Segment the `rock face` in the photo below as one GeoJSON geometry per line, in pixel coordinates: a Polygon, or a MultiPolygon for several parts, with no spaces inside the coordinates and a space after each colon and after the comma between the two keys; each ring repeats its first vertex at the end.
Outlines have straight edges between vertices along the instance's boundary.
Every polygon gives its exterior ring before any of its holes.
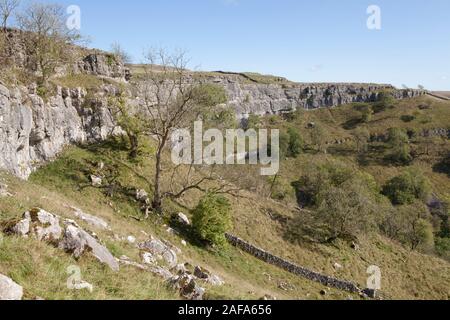
{"type": "Polygon", "coordinates": [[[393,96],[397,99],[411,98],[425,93],[418,90],[396,90],[392,85],[362,84],[316,84],[300,83],[278,84],[264,84],[244,80],[241,75],[231,74],[209,77],[207,81],[221,85],[226,89],[229,100],[229,105],[236,110],[237,117],[241,119],[248,117],[251,114],[261,115],[277,114],[294,111],[300,108],[307,109],[314,109],[328,107],[334,107],[355,102],[372,102],[376,100],[380,92],[384,90],[388,90],[392,92],[393,96]]]}
{"type": "MultiPolygon", "coordinates": [[[[84,89],[78,88],[71,89],[58,87],[51,97],[45,101],[40,97],[36,85],[29,88],[23,86],[8,88],[0,83],[0,170],[6,170],[23,179],[27,179],[36,167],[55,158],[64,147],[70,144],[102,141],[114,133],[120,133],[120,129],[115,125],[113,116],[108,105],[108,95],[115,95],[118,89],[111,85],[103,85],[93,96],[84,89]]],[[[216,74],[201,81],[218,84],[224,87],[229,99],[228,107],[233,108],[238,118],[243,120],[251,114],[264,115],[291,112],[299,108],[312,109],[323,107],[332,107],[353,102],[368,102],[376,100],[380,91],[389,89],[397,99],[413,97],[424,93],[416,90],[393,90],[392,86],[384,85],[350,84],[265,84],[250,81],[237,74],[216,74]]],[[[91,74],[97,76],[114,78],[119,81],[129,79],[129,70],[109,54],[98,51],[86,53],[72,66],[66,66],[65,70],[60,70],[59,75],[64,75],[70,72],[91,74]]],[[[21,43],[15,40],[21,33],[11,30],[11,44],[9,48],[11,57],[18,66],[27,67],[28,59],[21,43]]],[[[145,194],[136,194],[140,201],[146,204],[145,194]]],[[[97,177],[93,177],[93,183],[96,187],[101,184],[97,177]]],[[[140,99],[129,101],[138,104],[140,99]]]]}
{"type": "Polygon", "coordinates": [[[23,289],[20,285],[16,284],[13,280],[5,276],[0,274],[0,300],[10,300],[8,301],[17,300],[22,300],[23,293],[23,289]]]}
{"type": "Polygon", "coordinates": [[[103,140],[113,133],[115,127],[105,101],[101,100],[96,100],[94,105],[87,106],[86,91],[82,89],[66,89],[58,88],[55,96],[49,99],[47,103],[32,90],[30,94],[26,87],[18,87],[10,90],[0,84],[0,169],[6,170],[23,179],[27,179],[37,165],[41,163],[50,161],[56,157],[63,147],[69,144],[103,140]]]}

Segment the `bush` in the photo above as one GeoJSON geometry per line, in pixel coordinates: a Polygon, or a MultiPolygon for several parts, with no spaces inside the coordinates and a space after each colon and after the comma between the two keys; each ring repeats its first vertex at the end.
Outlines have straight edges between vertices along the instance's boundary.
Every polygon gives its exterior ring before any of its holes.
{"type": "Polygon", "coordinates": [[[381,228],[386,235],[391,238],[411,247],[413,250],[421,247],[428,248],[432,247],[434,238],[433,227],[430,221],[431,217],[425,204],[418,202],[412,204],[403,206],[390,210],[381,226],[381,228]]]}
{"type": "Polygon", "coordinates": [[[377,100],[373,105],[373,111],[376,113],[380,113],[384,111],[388,108],[393,107],[395,104],[395,99],[390,92],[386,91],[383,91],[378,94],[377,100]]]}
{"type": "Polygon", "coordinates": [[[192,95],[194,99],[195,103],[203,107],[213,107],[222,104],[226,103],[228,100],[227,95],[225,89],[221,86],[214,84],[202,84],[193,89],[192,95]]]}
{"type": "Polygon", "coordinates": [[[421,173],[416,171],[409,170],[402,174],[392,179],[387,183],[383,189],[383,194],[389,198],[394,205],[400,205],[411,204],[418,199],[425,201],[429,195],[430,191],[429,187],[429,183],[425,177],[421,173]]]}
{"type": "Polygon", "coordinates": [[[437,251],[438,255],[446,259],[450,259],[450,238],[436,238],[435,243],[436,253],[437,251]]]}
{"type": "Polygon", "coordinates": [[[197,206],[193,211],[193,227],[197,234],[201,239],[219,247],[225,245],[226,243],[225,233],[228,231],[232,224],[231,219],[231,206],[228,200],[222,196],[216,194],[208,193],[202,198],[197,206]]]}
{"type": "Polygon", "coordinates": [[[406,165],[412,161],[411,150],[409,143],[409,137],[405,131],[397,128],[390,128],[388,135],[389,135],[388,144],[390,146],[391,152],[388,158],[395,163],[406,165]]]}
{"type": "Polygon", "coordinates": [[[281,154],[286,157],[291,158],[297,158],[301,153],[304,147],[304,142],[302,138],[298,132],[293,128],[289,128],[286,134],[281,134],[280,139],[280,144],[281,154]]]}

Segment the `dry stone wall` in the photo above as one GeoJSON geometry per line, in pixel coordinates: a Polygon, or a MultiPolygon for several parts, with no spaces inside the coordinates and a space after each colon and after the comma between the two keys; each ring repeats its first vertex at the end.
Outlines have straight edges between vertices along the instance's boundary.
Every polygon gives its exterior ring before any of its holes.
{"type": "Polygon", "coordinates": [[[226,237],[229,243],[234,246],[265,262],[312,281],[317,282],[325,286],[335,288],[353,293],[360,293],[361,289],[358,286],[351,282],[334,278],[329,276],[318,273],[300,266],[294,264],[286,260],[276,256],[241,239],[228,233],[226,237]]]}

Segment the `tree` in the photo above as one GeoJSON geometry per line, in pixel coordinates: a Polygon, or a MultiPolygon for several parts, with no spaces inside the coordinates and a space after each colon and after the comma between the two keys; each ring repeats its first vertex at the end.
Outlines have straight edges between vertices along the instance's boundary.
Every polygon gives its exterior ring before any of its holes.
{"type": "Polygon", "coordinates": [[[412,161],[411,150],[409,143],[409,138],[407,134],[404,130],[397,128],[390,128],[388,135],[389,135],[388,144],[390,146],[391,152],[389,156],[390,160],[400,164],[406,165],[412,161]]]}
{"type": "MultiPolygon", "coordinates": [[[[166,198],[181,198],[187,191],[195,189],[203,192],[207,191],[201,186],[208,181],[216,181],[220,180],[215,174],[213,165],[209,173],[196,178],[193,169],[194,161],[186,168],[184,176],[182,176],[183,165],[177,166],[171,170],[163,170],[163,156],[165,151],[170,144],[172,133],[176,130],[191,127],[192,123],[203,114],[205,109],[215,107],[209,103],[216,103],[217,99],[206,96],[214,93],[198,89],[202,84],[198,78],[191,77],[187,69],[187,60],[183,52],[171,54],[162,49],[157,50],[150,50],[146,55],[146,64],[144,68],[143,80],[139,85],[139,95],[143,101],[143,107],[146,112],[146,133],[156,140],[156,145],[154,187],[152,206],[155,211],[162,211],[162,200],[166,198]],[[166,171],[171,175],[168,190],[163,190],[163,175],[166,171]],[[182,185],[176,190],[177,183],[182,185]]],[[[223,181],[219,181],[216,188],[210,188],[210,192],[221,193],[235,193],[238,189],[223,181]]]]}
{"type": "Polygon", "coordinates": [[[65,24],[65,12],[63,6],[56,4],[32,3],[18,16],[18,22],[21,29],[26,32],[27,48],[31,55],[34,64],[36,68],[41,74],[41,85],[46,85],[49,77],[54,73],[56,68],[61,64],[69,62],[72,56],[72,52],[69,46],[82,38],[76,30],[69,30],[65,24]]]}
{"type": "Polygon", "coordinates": [[[201,239],[205,240],[214,245],[219,246],[224,246],[226,242],[225,233],[232,227],[231,214],[231,206],[228,200],[223,196],[212,193],[207,193],[201,200],[197,206],[193,211],[193,228],[201,239]]]}
{"type": "Polygon", "coordinates": [[[322,191],[321,200],[314,217],[315,219],[315,224],[319,227],[325,228],[328,241],[340,238],[348,238],[357,237],[359,233],[368,229],[372,223],[374,213],[376,207],[374,202],[369,195],[364,189],[363,185],[351,180],[351,183],[346,183],[340,187],[332,187],[326,190],[322,191]]]}
{"type": "Polygon", "coordinates": [[[426,201],[430,193],[429,188],[429,183],[425,177],[420,172],[411,170],[406,170],[403,174],[392,179],[384,186],[383,190],[383,194],[389,198],[394,205],[399,205],[412,204],[417,200],[421,200],[426,201]]]}
{"type": "Polygon", "coordinates": [[[406,245],[410,246],[412,250],[414,250],[420,247],[432,247],[434,239],[433,227],[430,221],[431,218],[427,208],[423,203],[415,202],[409,205],[405,205],[390,211],[382,225],[382,230],[391,238],[399,241],[406,245]]]}
{"type": "Polygon", "coordinates": [[[317,147],[317,151],[326,153],[325,142],[326,144],[326,132],[322,126],[317,124],[311,130],[311,141],[313,145],[317,147]]]}
{"type": "Polygon", "coordinates": [[[291,158],[297,158],[301,153],[304,147],[304,143],[302,138],[298,132],[298,131],[293,128],[289,128],[287,131],[287,134],[282,134],[280,137],[280,146],[281,154],[286,157],[291,158]]]}
{"type": "Polygon", "coordinates": [[[7,28],[7,26],[8,20],[16,9],[17,9],[20,4],[20,0],[0,0],[0,13],[2,21],[2,27],[5,32],[7,28]]]}
{"type": "Polygon", "coordinates": [[[118,96],[109,99],[109,105],[116,121],[117,125],[124,131],[126,136],[128,139],[130,155],[131,158],[136,158],[138,155],[141,137],[146,133],[146,127],[145,120],[135,112],[137,111],[132,109],[127,101],[125,94],[123,89],[118,96]]]}
{"type": "Polygon", "coordinates": [[[373,116],[374,112],[371,105],[364,103],[363,104],[359,104],[355,106],[355,109],[361,113],[361,122],[363,123],[367,123],[371,121],[373,116]]]}
{"type": "Polygon", "coordinates": [[[363,127],[362,128],[358,128],[354,131],[353,135],[356,142],[357,152],[361,154],[365,154],[368,150],[368,143],[370,138],[370,134],[367,128],[363,127]]]}
{"type": "Polygon", "coordinates": [[[123,63],[125,64],[129,64],[132,63],[132,58],[129,54],[129,53],[124,50],[120,44],[121,43],[116,42],[111,45],[111,53],[116,57],[123,63]]]}

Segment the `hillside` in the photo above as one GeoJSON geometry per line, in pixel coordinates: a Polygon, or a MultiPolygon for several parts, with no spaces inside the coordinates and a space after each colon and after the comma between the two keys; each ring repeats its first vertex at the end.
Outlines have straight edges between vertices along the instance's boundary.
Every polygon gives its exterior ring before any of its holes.
{"type": "MultiPolygon", "coordinates": [[[[367,288],[369,266],[379,266],[382,285],[374,297],[384,299],[450,299],[450,239],[449,210],[450,101],[430,97],[421,90],[398,90],[389,85],[345,83],[295,83],[283,78],[252,73],[216,72],[193,72],[177,65],[171,67],[154,64],[125,66],[117,55],[70,46],[74,59],[61,61],[46,80],[38,66],[30,67],[24,32],[7,30],[12,43],[6,48],[8,64],[2,65],[0,96],[0,273],[22,288],[24,299],[314,299],[370,299],[366,292],[347,292],[332,283],[347,280],[362,290],[367,288]],[[210,166],[175,166],[171,160],[169,148],[160,148],[161,140],[167,143],[174,121],[187,127],[200,117],[209,128],[280,129],[281,171],[274,177],[260,176],[258,166],[247,165],[214,166],[214,177],[210,166]],[[332,279],[327,285],[294,274],[263,261],[229,244],[215,243],[192,225],[199,211],[212,215],[224,209],[215,203],[209,207],[206,200],[216,195],[231,215],[226,232],[323,278],[332,279]],[[151,202],[160,187],[166,190],[184,187],[184,176],[201,180],[202,184],[192,185],[176,196],[174,192],[160,203],[151,202]],[[67,283],[78,269],[86,290],[73,290],[67,283]],[[192,108],[192,118],[176,119],[177,114],[184,114],[186,105],[192,108]],[[222,192],[224,184],[236,192],[222,192]],[[172,114],[174,106],[181,103],[181,108],[172,114]],[[143,71],[150,66],[150,75],[143,71]],[[160,172],[160,184],[155,183],[160,172]]],[[[215,217],[205,225],[214,229],[221,217],[215,217]]],[[[217,236],[226,239],[221,229],[217,236]]]]}

